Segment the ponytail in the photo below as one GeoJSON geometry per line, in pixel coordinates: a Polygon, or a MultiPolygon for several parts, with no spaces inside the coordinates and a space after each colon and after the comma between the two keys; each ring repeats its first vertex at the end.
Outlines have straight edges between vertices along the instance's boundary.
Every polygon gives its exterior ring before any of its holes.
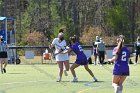
{"type": "Polygon", "coordinates": [[[123,35],[119,35],[119,40],[116,53],[120,53],[124,40],[124,36],[123,35]]]}
{"type": "Polygon", "coordinates": [[[119,53],[121,51],[122,45],[122,41],[118,43],[117,49],[116,53],[119,53]]]}

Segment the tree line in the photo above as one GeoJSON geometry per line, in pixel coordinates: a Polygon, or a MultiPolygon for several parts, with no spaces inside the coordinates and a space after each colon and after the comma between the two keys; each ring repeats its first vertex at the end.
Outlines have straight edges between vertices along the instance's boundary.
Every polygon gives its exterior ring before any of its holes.
{"type": "Polygon", "coordinates": [[[74,34],[78,36],[81,43],[90,45],[95,40],[95,36],[97,35],[103,38],[106,43],[115,43],[115,38],[117,35],[122,34],[126,36],[126,39],[127,43],[131,43],[135,41],[136,37],[140,34],[140,1],[138,0],[0,0],[0,12],[1,16],[12,17],[16,18],[17,26],[17,34],[16,32],[17,38],[17,44],[20,45],[48,45],[50,41],[51,42],[53,38],[57,36],[58,32],[59,29],[63,27],[66,30],[65,35],[65,39],[68,40],[68,38],[74,34]],[[30,38],[25,38],[25,37],[29,37],[30,38]]]}

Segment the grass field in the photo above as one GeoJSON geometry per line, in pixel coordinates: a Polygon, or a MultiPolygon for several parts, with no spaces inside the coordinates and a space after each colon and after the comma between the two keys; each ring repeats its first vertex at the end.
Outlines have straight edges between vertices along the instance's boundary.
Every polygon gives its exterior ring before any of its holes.
{"type": "MultiPolygon", "coordinates": [[[[73,79],[71,74],[72,73],[68,72],[68,76],[63,76],[62,82],[56,82],[56,81],[58,74],[58,68],[56,64],[44,64],[42,65],[36,64],[32,65],[8,65],[7,68],[7,73],[5,74],[0,74],[0,93],[113,93],[113,88],[111,85],[112,71],[113,65],[107,65],[100,67],[102,66],[96,65],[98,66],[92,65],[89,66],[96,76],[98,78],[99,82],[93,82],[92,78],[90,76],[84,69],[82,66],[76,69],[77,76],[79,80],[79,82],[75,83],[69,82],[73,79]]],[[[140,66],[139,64],[137,65],[130,65],[131,74],[132,75],[128,77],[124,84],[124,92],[122,93],[140,93],[140,68],[139,70],[140,66]]]]}

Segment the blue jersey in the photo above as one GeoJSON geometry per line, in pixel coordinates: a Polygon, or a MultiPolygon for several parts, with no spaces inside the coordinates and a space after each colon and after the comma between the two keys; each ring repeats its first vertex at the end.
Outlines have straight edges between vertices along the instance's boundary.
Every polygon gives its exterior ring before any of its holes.
{"type": "Polygon", "coordinates": [[[126,75],[124,74],[129,75],[129,68],[128,63],[130,56],[130,52],[128,48],[126,47],[122,47],[119,53],[116,53],[117,47],[115,47],[113,51],[113,55],[118,55],[118,58],[116,59],[113,72],[116,73],[121,74],[119,75],[124,75],[122,74],[126,75]]]}
{"type": "Polygon", "coordinates": [[[87,58],[82,49],[81,45],[77,42],[78,43],[76,43],[73,45],[69,47],[73,50],[71,51],[74,51],[77,56],[76,61],[76,63],[81,65],[85,65],[89,62],[87,62],[87,58]]]}

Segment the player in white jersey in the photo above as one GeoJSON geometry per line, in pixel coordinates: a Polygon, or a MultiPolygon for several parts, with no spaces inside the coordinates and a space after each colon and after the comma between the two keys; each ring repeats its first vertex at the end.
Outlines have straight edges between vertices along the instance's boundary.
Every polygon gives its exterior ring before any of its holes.
{"type": "Polygon", "coordinates": [[[58,53],[62,51],[63,52],[66,48],[66,41],[64,39],[64,34],[60,32],[57,39],[56,37],[52,42],[51,47],[55,47],[55,54],[56,54],[58,55],[55,55],[55,58],[58,64],[59,68],[59,77],[57,81],[58,82],[60,82],[62,78],[63,70],[66,76],[66,73],[67,75],[66,71],[69,71],[69,58],[68,53],[66,54],[60,54],[62,53],[58,54],[56,53],[58,53]],[[65,66],[65,71],[64,69],[65,66]]]}

